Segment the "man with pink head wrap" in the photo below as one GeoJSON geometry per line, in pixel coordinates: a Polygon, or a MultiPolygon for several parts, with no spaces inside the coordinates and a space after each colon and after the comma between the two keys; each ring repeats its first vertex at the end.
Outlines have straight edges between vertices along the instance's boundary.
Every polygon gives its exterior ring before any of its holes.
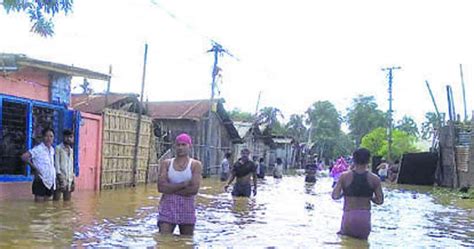
{"type": "Polygon", "coordinates": [[[200,161],[192,159],[189,155],[192,145],[192,139],[188,134],[182,133],[175,138],[176,157],[163,161],[160,166],[160,171],[158,179],[158,190],[162,195],[160,200],[159,209],[158,225],[160,233],[167,234],[172,234],[176,226],[179,226],[180,235],[193,235],[196,220],[195,207],[195,197],[198,192],[201,180],[202,170],[202,165],[200,161]]]}

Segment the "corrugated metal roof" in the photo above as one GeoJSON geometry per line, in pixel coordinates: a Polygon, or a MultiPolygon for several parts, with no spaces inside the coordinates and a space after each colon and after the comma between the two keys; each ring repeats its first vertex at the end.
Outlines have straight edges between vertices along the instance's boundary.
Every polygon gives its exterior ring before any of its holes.
{"type": "Polygon", "coordinates": [[[247,133],[249,132],[252,127],[252,123],[246,122],[234,122],[234,125],[236,128],[240,137],[243,138],[244,138],[247,133]]]}
{"type": "Polygon", "coordinates": [[[112,77],[110,75],[97,72],[91,70],[63,64],[30,58],[23,54],[0,53],[0,66],[5,65],[12,69],[23,66],[37,68],[49,71],[68,75],[73,76],[83,77],[91,79],[105,80],[106,81],[112,77]]]}
{"type": "Polygon", "coordinates": [[[273,138],[273,142],[277,144],[290,144],[293,140],[294,139],[288,138],[273,138]]]}
{"type": "MultiPolygon", "coordinates": [[[[170,120],[177,119],[181,119],[198,121],[206,117],[209,111],[210,105],[210,100],[206,99],[207,100],[191,100],[175,101],[153,102],[149,102],[147,106],[148,114],[154,119],[170,120]]],[[[216,99],[217,107],[217,114],[234,142],[241,142],[241,137],[229,116],[223,106],[224,99],[216,99]]]]}
{"type": "Polygon", "coordinates": [[[154,119],[180,119],[199,120],[205,116],[208,112],[210,107],[210,100],[186,100],[182,101],[175,101],[153,102],[148,102],[148,111],[150,116],[154,119]]]}
{"type": "MultiPolygon", "coordinates": [[[[71,97],[71,104],[72,108],[84,112],[93,113],[97,114],[101,114],[105,107],[105,94],[95,94],[91,95],[83,94],[73,94],[71,97]]],[[[131,100],[134,98],[136,99],[138,95],[129,93],[110,93],[108,97],[108,106],[112,105],[117,102],[130,98],[131,100]]]]}

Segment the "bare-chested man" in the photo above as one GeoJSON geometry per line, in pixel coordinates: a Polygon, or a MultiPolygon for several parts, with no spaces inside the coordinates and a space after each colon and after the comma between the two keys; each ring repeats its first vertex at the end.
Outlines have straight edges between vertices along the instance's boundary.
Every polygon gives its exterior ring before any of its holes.
{"type": "Polygon", "coordinates": [[[232,195],[235,196],[239,196],[250,197],[251,193],[251,176],[253,180],[253,194],[256,195],[257,193],[257,182],[256,167],[254,163],[249,159],[250,151],[244,147],[241,152],[241,157],[234,165],[231,172],[231,176],[229,180],[227,185],[224,187],[226,192],[229,186],[233,181],[236,177],[236,183],[233,188],[232,195]]]}

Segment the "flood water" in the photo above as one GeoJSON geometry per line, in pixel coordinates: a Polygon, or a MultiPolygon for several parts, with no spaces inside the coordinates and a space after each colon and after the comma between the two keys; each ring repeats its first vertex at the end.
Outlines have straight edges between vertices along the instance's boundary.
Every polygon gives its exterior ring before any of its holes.
{"type": "Polygon", "coordinates": [[[0,248],[17,247],[144,247],[177,248],[208,247],[260,248],[265,247],[300,248],[399,248],[428,247],[445,248],[474,247],[474,216],[473,205],[462,208],[451,205],[442,205],[424,188],[400,186],[384,188],[386,197],[384,205],[372,207],[372,232],[368,241],[357,240],[335,234],[339,229],[342,210],[342,201],[334,201],[330,198],[331,186],[331,178],[320,178],[315,185],[305,185],[303,176],[289,176],[282,179],[274,179],[270,177],[259,182],[259,190],[256,198],[232,198],[229,193],[223,193],[223,184],[216,179],[204,179],[197,201],[198,206],[196,230],[194,237],[163,236],[159,234],[156,226],[158,201],[160,196],[154,185],[142,186],[132,189],[123,189],[98,192],[78,192],[73,195],[73,201],[69,203],[58,202],[34,203],[32,199],[8,200],[0,200],[0,248]]]}

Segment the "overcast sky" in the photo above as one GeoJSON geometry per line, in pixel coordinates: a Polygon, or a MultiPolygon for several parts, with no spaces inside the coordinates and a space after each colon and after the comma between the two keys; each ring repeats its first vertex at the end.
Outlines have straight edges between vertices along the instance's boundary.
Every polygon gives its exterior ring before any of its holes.
{"type": "MultiPolygon", "coordinates": [[[[209,98],[213,56],[205,52],[211,47],[210,39],[214,39],[238,57],[238,60],[228,56],[220,58],[223,80],[219,87],[221,97],[225,98],[227,109],[237,108],[254,113],[259,90],[263,92],[260,107],[276,106],[286,114],[302,113],[316,100],[330,100],[344,114],[353,97],[359,94],[374,95],[383,111],[388,107],[387,78],[381,68],[389,66],[402,66],[394,75],[394,106],[396,118],[406,115],[412,116],[420,123],[425,112],[434,110],[424,82],[429,80],[441,111],[447,111],[445,85],[451,84],[454,90],[457,112],[463,112],[459,68],[459,64],[463,63],[469,111],[473,108],[474,37],[472,33],[474,1],[399,0],[395,1],[309,1],[242,0],[236,1],[214,0],[168,0],[164,1],[134,0],[75,0],[72,15],[55,17],[55,37],[46,39],[29,32],[31,24],[25,14],[7,14],[1,9],[0,24],[2,32],[0,40],[0,52],[21,53],[37,58],[84,67],[106,73],[110,63],[113,67],[112,91],[139,93],[142,71],[144,43],[149,43],[148,65],[145,96],[152,101],[196,99],[209,98]]],[[[94,88],[98,91],[104,90],[105,82],[94,82],[94,88]]]]}

